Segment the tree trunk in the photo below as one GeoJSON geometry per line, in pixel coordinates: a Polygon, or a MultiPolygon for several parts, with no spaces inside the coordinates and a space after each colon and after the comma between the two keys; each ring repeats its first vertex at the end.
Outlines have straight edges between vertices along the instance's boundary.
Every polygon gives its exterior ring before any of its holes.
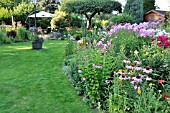
{"type": "Polygon", "coordinates": [[[92,21],[92,19],[97,12],[95,10],[95,13],[94,11],[90,17],[85,13],[85,17],[87,18],[87,26],[88,30],[90,30],[92,21]]]}

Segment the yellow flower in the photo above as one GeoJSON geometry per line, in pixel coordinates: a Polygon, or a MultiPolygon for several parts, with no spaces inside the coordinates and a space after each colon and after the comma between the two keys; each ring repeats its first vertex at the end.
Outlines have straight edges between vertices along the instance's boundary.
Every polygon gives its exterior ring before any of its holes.
{"type": "Polygon", "coordinates": [[[118,82],[122,82],[122,79],[118,79],[118,82]]]}
{"type": "Polygon", "coordinates": [[[119,69],[118,72],[124,72],[124,70],[123,69],[119,69]]]}
{"type": "Polygon", "coordinates": [[[139,52],[136,50],[134,52],[135,55],[138,55],[139,52]]]}
{"type": "Polygon", "coordinates": [[[158,90],[159,93],[163,91],[159,90],[158,90]]]}
{"type": "Polygon", "coordinates": [[[141,94],[141,90],[138,90],[137,93],[140,94],[141,94]]]}
{"type": "Polygon", "coordinates": [[[152,83],[150,83],[149,86],[151,87],[155,84],[152,83]]]}

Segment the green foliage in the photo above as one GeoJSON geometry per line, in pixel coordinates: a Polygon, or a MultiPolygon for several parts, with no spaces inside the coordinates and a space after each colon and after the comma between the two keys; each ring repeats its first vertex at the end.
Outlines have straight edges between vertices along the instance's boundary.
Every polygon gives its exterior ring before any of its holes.
{"type": "Polygon", "coordinates": [[[62,4],[62,10],[66,11],[68,13],[73,13],[84,14],[88,21],[87,23],[87,27],[90,28],[91,26],[91,21],[95,14],[96,16],[97,12],[99,15],[101,12],[106,13],[110,13],[114,10],[121,12],[122,8],[121,10],[121,5],[120,3],[116,1],[106,0],[65,0],[62,4]],[[89,16],[88,13],[91,13],[89,16]]]}
{"type": "Polygon", "coordinates": [[[17,35],[15,41],[24,41],[29,40],[29,39],[26,28],[22,27],[18,27],[17,30],[17,35]]]}
{"type": "MultiPolygon", "coordinates": [[[[149,113],[156,112],[164,113],[168,113],[169,107],[169,100],[164,98],[162,94],[170,94],[169,89],[170,91],[170,79],[169,75],[170,69],[170,59],[169,48],[166,49],[157,47],[157,43],[152,43],[150,37],[140,37],[139,34],[132,30],[128,25],[130,24],[125,24],[125,28],[121,30],[111,23],[106,28],[106,30],[93,30],[89,36],[86,32],[86,38],[81,41],[76,42],[73,37],[69,38],[75,41],[69,40],[68,44],[66,48],[66,57],[63,63],[71,69],[71,75],[67,75],[70,81],[79,95],[84,95],[83,101],[89,104],[92,108],[96,108],[103,112],[115,113],[120,112],[140,113],[145,111],[149,113]],[[125,58],[129,59],[130,63],[123,63],[125,58]],[[163,80],[166,81],[162,84],[158,83],[158,80],[163,80]],[[138,64],[133,61],[141,61],[138,64]],[[151,68],[147,69],[146,67],[150,66],[151,68]],[[129,69],[128,66],[133,66],[129,69]],[[163,91],[161,93],[157,90],[163,91]],[[138,66],[140,69],[138,70],[138,66]],[[113,32],[113,34],[110,33],[113,32]],[[150,70],[150,72],[147,71],[150,70]]],[[[70,35],[74,37],[74,34],[70,35]]]]}
{"type": "Polygon", "coordinates": [[[60,11],[58,11],[54,14],[58,15],[52,19],[51,22],[51,27],[54,29],[66,29],[64,28],[69,26],[68,14],[64,13],[66,12],[60,11]]]}
{"type": "Polygon", "coordinates": [[[141,0],[127,0],[124,10],[124,13],[129,14],[134,17],[134,21],[135,23],[139,23],[143,21],[143,1],[141,0]]]}
{"type": "Polygon", "coordinates": [[[4,44],[5,43],[5,39],[9,37],[6,36],[6,31],[3,27],[0,31],[0,44],[4,44]]]}
{"type": "Polygon", "coordinates": [[[120,15],[115,15],[113,16],[108,20],[116,24],[120,24],[121,23],[126,24],[124,23],[129,23],[133,24],[134,23],[134,19],[131,15],[123,13],[120,15]]]}
{"type": "Polygon", "coordinates": [[[11,23],[12,18],[11,20],[12,12],[12,10],[8,10],[7,8],[1,7],[0,10],[1,14],[0,12],[0,24],[4,24],[2,23],[5,22],[7,24],[11,23]]]}
{"type": "Polygon", "coordinates": [[[114,10],[116,10],[120,12],[121,12],[121,4],[118,2],[113,1],[109,0],[103,0],[105,1],[101,0],[66,0],[61,4],[63,5],[63,9],[67,12],[72,13],[84,14],[88,12],[95,12],[95,11],[100,13],[101,12],[106,13],[110,13],[114,10]]]}
{"type": "Polygon", "coordinates": [[[145,13],[151,10],[155,10],[156,9],[155,4],[155,0],[143,0],[143,12],[145,13]]]}
{"type": "Polygon", "coordinates": [[[75,14],[66,14],[66,12],[60,11],[56,11],[56,15],[58,15],[51,20],[51,25],[53,29],[63,30],[61,29],[65,30],[66,28],[67,27],[78,28],[82,27],[81,26],[82,21],[79,15],[75,14]]]}
{"type": "Polygon", "coordinates": [[[21,2],[18,6],[14,7],[13,16],[14,16],[14,20],[17,21],[22,21],[20,22],[24,23],[28,15],[32,12],[33,12],[33,6],[34,8],[33,4],[28,3],[24,2],[22,4],[21,2]]]}

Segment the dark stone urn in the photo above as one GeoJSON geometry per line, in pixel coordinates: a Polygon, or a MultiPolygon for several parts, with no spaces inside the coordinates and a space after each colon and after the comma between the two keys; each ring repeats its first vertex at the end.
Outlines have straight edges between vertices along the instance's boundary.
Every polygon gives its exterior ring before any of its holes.
{"type": "Polygon", "coordinates": [[[38,50],[43,48],[42,47],[43,41],[41,40],[36,40],[32,42],[32,49],[38,50]]]}

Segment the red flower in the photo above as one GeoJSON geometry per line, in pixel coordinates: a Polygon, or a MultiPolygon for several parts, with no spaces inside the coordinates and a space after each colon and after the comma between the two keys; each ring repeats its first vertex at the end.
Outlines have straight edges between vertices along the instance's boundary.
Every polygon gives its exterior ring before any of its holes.
{"type": "Polygon", "coordinates": [[[154,41],[157,39],[155,38],[150,39],[153,41],[154,41]]]}
{"type": "Polygon", "coordinates": [[[158,83],[161,84],[165,82],[165,80],[158,80],[158,83]]]}
{"type": "Polygon", "coordinates": [[[166,94],[162,94],[162,98],[167,99],[169,99],[169,96],[166,94]]]}
{"type": "Polygon", "coordinates": [[[166,36],[158,36],[158,39],[156,40],[163,42],[167,41],[168,39],[167,40],[166,36]]]}
{"type": "Polygon", "coordinates": [[[168,47],[170,44],[170,42],[169,41],[165,41],[164,44],[165,48],[169,48],[168,47]]]}
{"type": "Polygon", "coordinates": [[[162,44],[158,44],[157,43],[158,47],[162,47],[162,44]]]}

